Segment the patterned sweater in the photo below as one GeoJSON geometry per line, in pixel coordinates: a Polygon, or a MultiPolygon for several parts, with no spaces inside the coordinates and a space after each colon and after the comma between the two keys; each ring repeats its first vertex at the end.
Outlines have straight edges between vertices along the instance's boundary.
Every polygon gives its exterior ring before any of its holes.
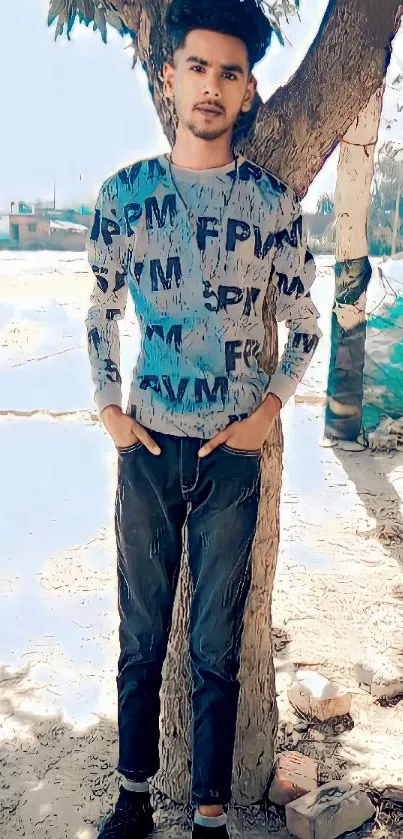
{"type": "Polygon", "coordinates": [[[121,169],[103,184],[97,201],[93,227],[87,242],[88,259],[96,279],[87,318],[88,344],[98,412],[112,404],[121,405],[120,349],[118,320],[123,318],[130,289],[142,340],[133,375],[127,412],[146,428],[170,434],[208,438],[232,423],[249,415],[270,391],[284,404],[294,393],[309,364],[319,340],[318,313],[309,295],[315,274],[314,261],[303,240],[301,208],[294,192],[270,173],[240,156],[228,166],[199,172],[175,168],[166,155],[121,169]],[[266,338],[262,319],[267,290],[275,301],[277,321],[286,321],[289,329],[288,341],[277,368],[271,379],[261,367],[261,353],[266,338]]]}

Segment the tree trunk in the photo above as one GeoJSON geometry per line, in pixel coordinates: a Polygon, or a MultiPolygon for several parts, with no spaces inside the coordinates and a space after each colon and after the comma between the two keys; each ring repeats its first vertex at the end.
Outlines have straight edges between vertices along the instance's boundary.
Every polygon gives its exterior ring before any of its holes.
{"type": "MultiPolygon", "coordinates": [[[[312,181],[357,115],[382,83],[390,58],[390,45],[403,9],[397,0],[383,0],[381,14],[379,0],[330,0],[319,33],[298,70],[285,87],[279,89],[258,112],[253,136],[241,144],[242,150],[259,164],[268,168],[292,186],[302,198],[312,181]]],[[[241,692],[234,771],[234,801],[243,804],[260,800],[264,794],[274,754],[274,735],[276,724],[275,684],[271,643],[271,600],[278,545],[282,442],[281,425],[278,421],[265,448],[263,460],[262,500],[254,547],[253,582],[247,609],[241,669],[241,692]]],[[[156,780],[160,788],[174,801],[185,802],[189,793],[190,689],[186,633],[189,613],[190,589],[185,556],[180,580],[162,693],[161,730],[161,770],[156,780]]],[[[153,99],[168,139],[173,142],[175,128],[174,116],[163,97],[160,71],[165,53],[163,37],[163,13],[168,0],[114,0],[113,5],[124,25],[137,34],[138,55],[147,74],[153,99]]],[[[277,333],[271,296],[265,302],[265,323],[267,339],[263,360],[266,371],[273,372],[277,361],[277,333]]],[[[58,9],[61,0],[52,0],[58,9]]],[[[111,0],[102,0],[106,7],[111,0]]],[[[67,7],[71,0],[64,0],[67,7]]]]}
{"type": "Polygon", "coordinates": [[[336,445],[338,440],[356,441],[361,429],[363,393],[363,375],[365,356],[366,322],[366,293],[372,271],[368,256],[367,222],[371,196],[371,187],[374,171],[374,152],[379,129],[384,89],[383,84],[365,106],[347,132],[341,143],[335,198],[336,230],[335,299],[332,315],[331,348],[325,419],[325,436],[326,444],[336,445]]]}
{"type": "MultiPolygon", "coordinates": [[[[277,723],[277,712],[271,638],[271,601],[279,537],[279,508],[281,473],[282,437],[280,421],[264,448],[262,463],[262,493],[257,531],[254,544],[252,586],[246,613],[240,676],[241,686],[233,779],[233,796],[236,803],[243,805],[260,800],[264,793],[274,757],[274,740],[277,723]]],[[[155,785],[174,801],[184,803],[189,799],[190,778],[189,774],[191,733],[189,657],[187,635],[191,592],[187,555],[185,550],[177,592],[171,637],[164,669],[164,679],[161,697],[161,769],[155,779],[155,785]]],[[[267,329],[263,357],[265,366],[271,373],[275,370],[277,355],[277,330],[273,322],[273,328],[267,329]]],[[[265,301],[265,322],[273,321],[273,289],[265,301]]]]}

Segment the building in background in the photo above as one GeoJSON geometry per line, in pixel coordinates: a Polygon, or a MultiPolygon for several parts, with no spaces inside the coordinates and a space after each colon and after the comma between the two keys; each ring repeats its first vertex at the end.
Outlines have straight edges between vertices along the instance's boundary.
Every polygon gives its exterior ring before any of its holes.
{"type": "Polygon", "coordinates": [[[9,216],[9,223],[10,243],[11,247],[19,249],[28,249],[32,246],[39,245],[43,242],[46,242],[49,237],[49,220],[43,217],[32,214],[24,214],[14,213],[9,216]]]}
{"type": "Polygon", "coordinates": [[[11,202],[11,212],[7,214],[0,214],[0,248],[16,249],[21,250],[48,249],[78,251],[84,251],[89,228],[92,222],[92,217],[88,212],[80,213],[73,209],[59,210],[43,205],[38,206],[21,202],[11,202]]]}
{"type": "Polygon", "coordinates": [[[53,218],[49,220],[49,245],[50,249],[57,249],[73,251],[84,251],[88,232],[88,226],[70,221],[66,221],[53,218]]]}

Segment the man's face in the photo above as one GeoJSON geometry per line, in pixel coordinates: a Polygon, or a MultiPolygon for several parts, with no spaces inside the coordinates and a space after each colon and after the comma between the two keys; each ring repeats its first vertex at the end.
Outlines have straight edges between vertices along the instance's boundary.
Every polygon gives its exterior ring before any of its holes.
{"type": "Polygon", "coordinates": [[[249,110],[256,90],[256,82],[250,71],[246,46],[237,38],[207,30],[201,29],[190,32],[183,47],[176,51],[173,65],[166,63],[163,69],[164,84],[167,97],[173,100],[179,122],[185,125],[195,136],[205,140],[214,140],[226,133],[230,134],[240,112],[249,110]]]}

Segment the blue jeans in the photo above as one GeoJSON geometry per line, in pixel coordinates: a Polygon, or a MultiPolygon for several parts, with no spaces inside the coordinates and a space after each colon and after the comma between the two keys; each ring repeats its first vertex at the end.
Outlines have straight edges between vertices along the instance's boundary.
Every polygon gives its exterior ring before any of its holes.
{"type": "Polygon", "coordinates": [[[222,445],[205,459],[199,459],[197,453],[204,440],[171,436],[150,432],[163,451],[159,457],[153,456],[141,443],[119,451],[118,486],[116,497],[116,529],[118,560],[118,588],[120,653],[117,678],[118,698],[119,752],[118,772],[138,783],[152,777],[159,768],[159,726],[161,675],[166,653],[182,550],[182,529],[187,520],[190,570],[193,590],[190,620],[190,642],[193,724],[192,749],[192,804],[229,804],[231,797],[231,780],[239,691],[238,678],[245,606],[251,583],[251,550],[256,528],[260,487],[260,451],[242,453],[222,445]]]}

